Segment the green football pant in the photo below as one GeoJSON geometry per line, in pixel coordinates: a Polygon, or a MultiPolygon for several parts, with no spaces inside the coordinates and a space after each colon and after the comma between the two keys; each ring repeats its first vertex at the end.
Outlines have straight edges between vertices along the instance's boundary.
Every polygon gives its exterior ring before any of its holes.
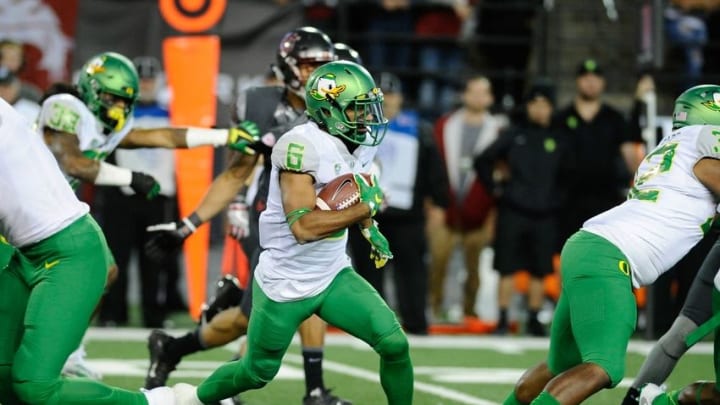
{"type": "Polygon", "coordinates": [[[198,387],[198,397],[202,402],[211,403],[247,390],[259,388],[271,381],[277,373],[292,338],[302,321],[315,313],[329,323],[368,343],[380,356],[380,381],[390,405],[412,404],[414,379],[407,338],[401,328],[396,316],[370,284],[349,267],[339,273],[328,288],[317,296],[291,302],[275,302],[268,298],[257,284],[253,282],[253,308],[248,330],[246,355],[239,361],[228,363],[220,367],[198,387]]]}
{"type": "Polygon", "coordinates": [[[8,267],[0,272],[0,361],[0,400],[3,405],[25,404],[66,405],[107,405],[114,404],[147,405],[144,394],[113,388],[92,380],[79,378],[65,379],[60,377],[61,370],[69,354],[78,347],[89,324],[91,315],[103,292],[108,268],[105,237],[91,216],[84,216],[62,230],[40,242],[23,248],[14,255],[8,267]]]}
{"type": "Polygon", "coordinates": [[[632,292],[629,262],[618,248],[600,236],[581,230],[569,238],[561,252],[561,273],[562,291],[553,317],[548,364],[549,369],[555,376],[582,363],[593,363],[603,368],[609,376],[613,388],[623,379],[627,346],[635,327],[637,311],[635,298],[632,292]]]}

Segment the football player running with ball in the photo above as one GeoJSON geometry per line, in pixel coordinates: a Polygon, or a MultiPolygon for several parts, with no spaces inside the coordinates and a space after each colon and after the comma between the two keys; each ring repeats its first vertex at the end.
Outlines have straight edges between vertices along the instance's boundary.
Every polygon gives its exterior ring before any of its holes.
{"type": "Polygon", "coordinates": [[[359,65],[348,61],[337,61],[321,66],[309,78],[306,89],[308,123],[297,126],[282,136],[273,148],[271,177],[267,208],[260,216],[260,237],[263,248],[253,282],[253,314],[249,323],[247,352],[241,361],[224,364],[196,388],[186,384],[176,384],[180,405],[211,403],[247,390],[263,387],[274,378],[294,334],[301,322],[314,314],[368,343],[380,355],[380,381],[390,405],[413,404],[413,371],[407,338],[393,312],[375,290],[352,269],[350,260],[346,253],[347,227],[359,224],[374,249],[386,259],[392,256],[385,240],[372,219],[382,200],[382,192],[377,184],[367,182],[359,173],[369,172],[376,147],[381,141],[388,123],[382,113],[382,95],[369,72],[359,65]],[[341,211],[314,210],[318,190],[333,179],[347,173],[354,173],[361,196],[359,203],[341,211]]]}
{"type": "Polygon", "coordinates": [[[578,404],[603,388],[614,387],[623,379],[627,346],[636,324],[636,306],[632,288],[651,284],[697,244],[709,228],[716,213],[717,198],[720,193],[720,85],[702,85],[689,88],[676,99],[673,115],[673,132],[645,157],[638,169],[631,189],[625,202],[586,221],[581,229],[568,239],[561,253],[562,292],[552,322],[550,348],[547,361],[527,370],[503,404],[564,405],[578,404]]]}
{"type": "MultiPolygon", "coordinates": [[[[255,146],[258,155],[251,156],[236,154],[232,157],[228,167],[215,179],[201,202],[191,215],[178,222],[177,231],[160,232],[148,245],[148,252],[161,258],[178,250],[198,225],[207,221],[228,207],[228,219],[233,228],[241,231],[232,233],[241,243],[249,258],[250,280],[261,250],[258,235],[259,216],[265,208],[270,181],[272,147],[279,138],[293,127],[307,122],[305,92],[305,84],[314,70],[336,58],[330,38],[320,30],[307,26],[288,31],[279,42],[274,70],[283,85],[251,87],[240,93],[235,106],[235,121],[249,120],[256,123],[263,140],[255,146]],[[242,191],[256,164],[261,159],[261,172],[252,188],[256,189],[254,196],[242,191]]],[[[239,291],[231,280],[223,279],[214,298],[208,305],[197,328],[180,337],[173,337],[161,330],[152,331],[148,341],[151,362],[146,378],[145,389],[165,385],[170,373],[174,370],[183,357],[196,352],[224,345],[245,334],[252,307],[252,291],[249,287],[238,299],[239,291]]],[[[304,405],[350,405],[350,402],[338,397],[325,387],[322,370],[323,351],[326,323],[316,316],[312,316],[299,327],[305,375],[305,388],[304,405]]]]}

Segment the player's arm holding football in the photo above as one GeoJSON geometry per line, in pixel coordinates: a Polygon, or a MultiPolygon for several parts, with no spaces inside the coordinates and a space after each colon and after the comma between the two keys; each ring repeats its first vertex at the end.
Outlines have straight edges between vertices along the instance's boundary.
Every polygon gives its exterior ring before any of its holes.
{"type": "Polygon", "coordinates": [[[342,210],[337,211],[315,210],[316,194],[314,186],[314,178],[309,174],[300,171],[284,170],[280,174],[280,187],[282,195],[283,206],[288,223],[293,234],[297,240],[301,244],[325,238],[351,225],[370,218],[372,211],[368,204],[356,204],[342,210]]]}

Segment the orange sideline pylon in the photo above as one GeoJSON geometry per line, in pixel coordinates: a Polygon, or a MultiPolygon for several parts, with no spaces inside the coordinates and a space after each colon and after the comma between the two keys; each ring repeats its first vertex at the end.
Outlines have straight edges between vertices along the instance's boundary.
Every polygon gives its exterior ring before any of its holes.
{"type": "MultiPolygon", "coordinates": [[[[215,124],[216,110],[215,85],[219,69],[220,45],[219,37],[214,36],[191,36],[166,38],[163,42],[163,54],[168,84],[172,92],[169,108],[172,125],[210,127],[215,124]]],[[[198,205],[212,181],[213,173],[213,148],[209,146],[176,151],[176,174],[178,203],[181,217],[187,216],[198,205]]],[[[200,313],[200,308],[206,297],[209,248],[209,225],[202,225],[185,243],[184,249],[188,299],[188,304],[191,316],[197,319],[200,313]]]]}

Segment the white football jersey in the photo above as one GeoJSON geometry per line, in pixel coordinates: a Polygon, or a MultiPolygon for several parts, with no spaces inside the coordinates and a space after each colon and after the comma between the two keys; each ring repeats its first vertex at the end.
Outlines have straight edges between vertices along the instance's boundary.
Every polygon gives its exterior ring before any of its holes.
{"type": "Polygon", "coordinates": [[[54,234],[89,212],[89,207],[78,200],[63,176],[54,157],[39,136],[35,133],[25,119],[6,102],[0,98],[0,151],[0,174],[0,232],[13,246],[22,247],[40,241],[54,234]]]}
{"type": "MultiPolygon", "coordinates": [[[[132,129],[134,124],[132,116],[130,117],[123,128],[117,132],[113,132],[108,135],[104,135],[102,124],[81,100],[69,94],[58,94],[50,97],[43,102],[38,121],[38,129],[42,133],[44,127],[48,127],[54,130],[77,135],[80,149],[86,157],[96,160],[104,160],[118,145],[132,129]]],[[[78,180],[67,177],[73,186],[77,185],[78,180]]]]}
{"type": "Polygon", "coordinates": [[[627,200],[623,203],[586,221],[583,225],[583,229],[603,237],[617,246],[626,256],[631,266],[633,284],[638,287],[650,284],[682,258],[703,236],[709,227],[714,216],[717,203],[712,193],[698,181],[693,172],[694,165],[704,157],[720,159],[720,127],[708,126],[688,126],[675,131],[646,156],[639,167],[627,200]]]}
{"type": "Polygon", "coordinates": [[[264,250],[260,256],[259,263],[255,270],[255,279],[266,295],[276,302],[292,301],[314,296],[324,291],[342,269],[351,266],[350,258],[346,254],[347,232],[343,230],[334,236],[300,245],[289,228],[284,211],[279,183],[280,171],[292,171],[306,173],[313,177],[316,193],[326,184],[338,176],[349,173],[364,173],[370,171],[376,147],[359,146],[352,155],[341,140],[324,132],[313,121],[295,127],[280,137],[272,152],[272,165],[267,207],[260,217],[260,244],[264,250]]]}

